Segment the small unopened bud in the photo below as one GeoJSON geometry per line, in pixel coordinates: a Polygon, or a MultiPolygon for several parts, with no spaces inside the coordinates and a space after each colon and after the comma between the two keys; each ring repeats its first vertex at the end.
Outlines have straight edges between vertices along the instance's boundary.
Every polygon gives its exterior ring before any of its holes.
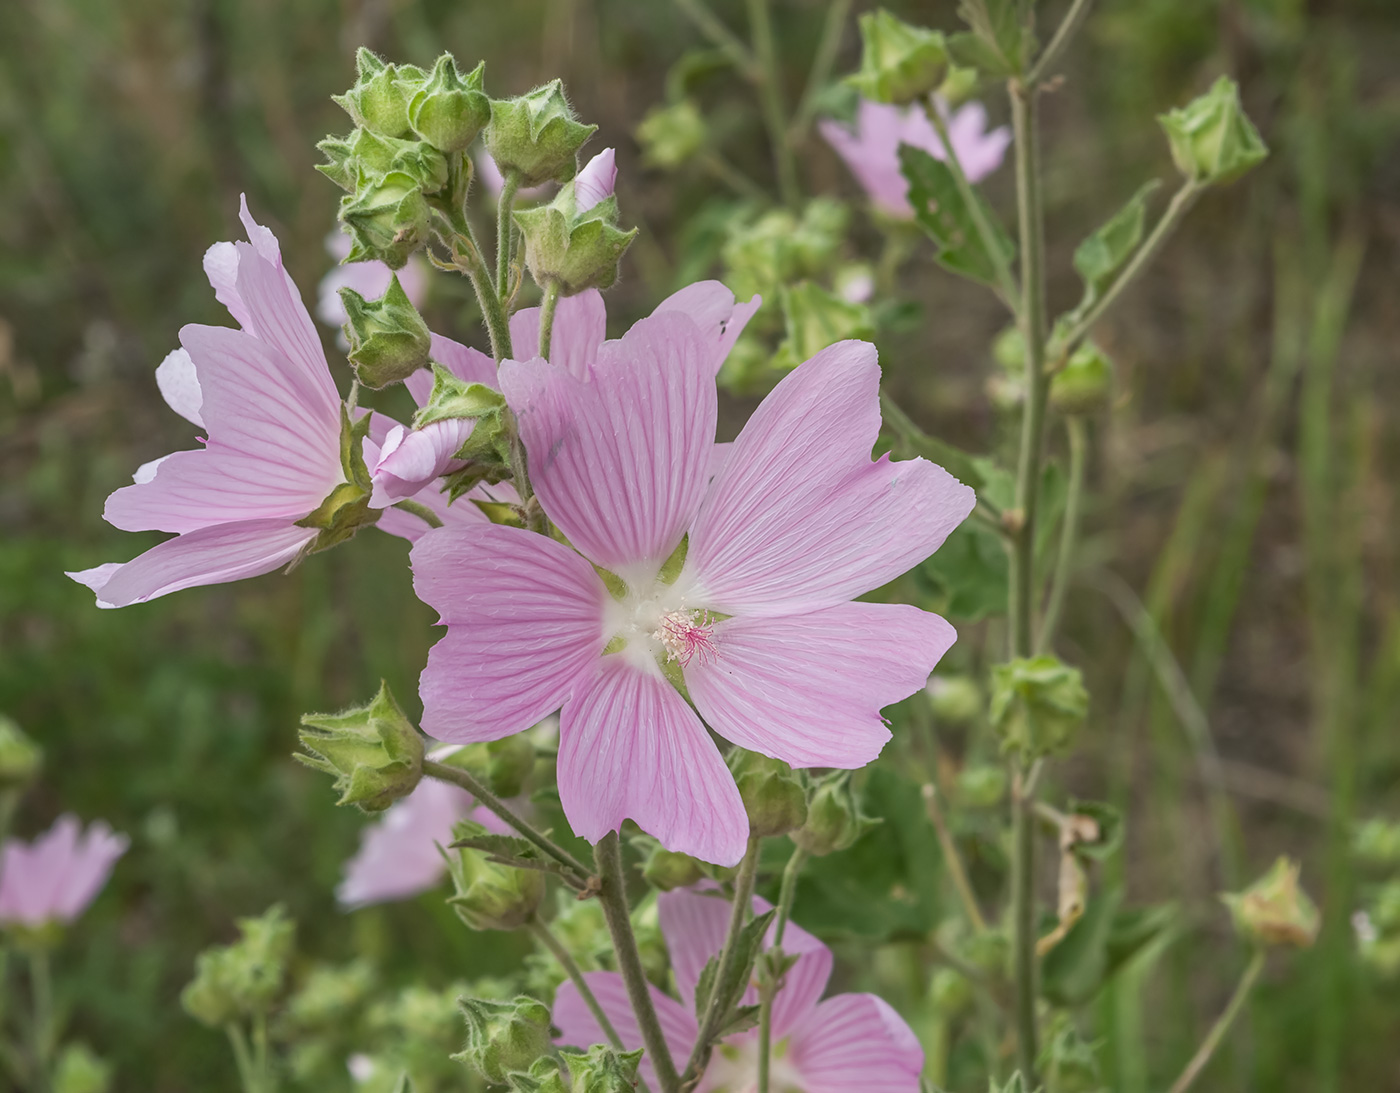
{"type": "Polygon", "coordinates": [[[491,118],[486,130],[487,150],[504,177],[516,172],[521,186],[529,187],[553,180],[564,181],[573,175],[575,167],[574,156],[598,127],[578,122],[564,95],[562,81],[557,79],[513,100],[490,100],[491,118]]]}
{"type": "Polygon", "coordinates": [[[1158,118],[1168,138],[1173,159],[1180,171],[1191,181],[1202,184],[1226,183],[1240,177],[1266,158],[1268,151],[1256,129],[1244,112],[1240,102],[1238,85],[1232,79],[1222,76],[1214,83],[1209,91],[1184,107],[1173,110],[1158,118]]]}
{"type": "Polygon", "coordinates": [[[378,260],[397,270],[406,264],[410,255],[427,241],[429,212],[420,181],[403,171],[394,171],[376,180],[361,178],[362,184],[355,194],[343,197],[338,216],[349,230],[352,245],[347,262],[378,260]]]}
{"type": "Polygon", "coordinates": [[[571,1078],[570,1093],[634,1093],[638,1083],[638,1068],[643,1051],[621,1052],[602,1044],[590,1047],[585,1054],[566,1050],[561,1052],[571,1078]]]}
{"type": "Polygon", "coordinates": [[[1104,353],[1093,342],[1086,342],[1076,349],[1064,366],[1052,379],[1049,392],[1050,404],[1065,415],[1087,415],[1103,409],[1108,405],[1112,384],[1112,365],[1104,353]]]}
{"type": "Polygon", "coordinates": [[[935,96],[949,109],[961,104],[974,94],[980,81],[980,74],[975,67],[963,67],[950,63],[945,77],[935,96]]]}
{"type": "Polygon", "coordinates": [[[70,1043],[63,1048],[54,1069],[50,1084],[52,1093],[106,1093],[111,1088],[112,1066],[81,1043],[70,1043]]]}
{"type": "Polygon", "coordinates": [[[920,99],[939,87],[947,75],[949,63],[946,41],[941,33],[906,23],[881,8],[875,12],[861,15],[859,23],[863,49],[860,70],[845,80],[865,98],[877,102],[904,105],[920,99]]]}
{"type": "Polygon", "coordinates": [[[928,682],[926,690],[933,713],[942,722],[960,725],[974,721],[984,711],[985,705],[982,693],[975,680],[966,675],[935,675],[928,682]]]}
{"type": "Polygon", "coordinates": [[[0,791],[22,788],[30,782],[43,766],[43,750],[29,738],[11,718],[0,714],[0,791]]]}
{"type": "Polygon", "coordinates": [[[968,766],[958,773],[956,784],[958,803],[970,808],[990,808],[1000,803],[1005,796],[1007,785],[1007,775],[1003,768],[991,765],[980,764],[968,766]]]}
{"type": "Polygon", "coordinates": [[[1225,894],[1221,897],[1229,909],[1237,932],[1254,943],[1268,946],[1279,945],[1307,948],[1315,942],[1320,926],[1320,915],[1312,901],[1299,885],[1299,864],[1281,856],[1268,873],[1242,892],[1225,894]]]}
{"type": "Polygon", "coordinates": [[[703,148],[708,138],[708,130],[703,116],[693,100],[684,99],[673,104],[654,107],[644,115],[635,132],[636,138],[642,149],[643,164],[647,166],[673,170],[685,164],[703,148]]]}
{"type": "Polygon", "coordinates": [[[936,1014],[944,1020],[956,1017],[968,1007],[973,997],[971,984],[962,974],[950,968],[937,968],[930,981],[929,992],[929,1000],[936,1014]]]}
{"type": "MultiPolygon", "coordinates": [[[[525,924],[537,910],[545,892],[545,874],[539,870],[518,868],[491,861],[489,853],[468,847],[453,849],[448,856],[449,871],[456,891],[447,901],[467,925],[476,930],[513,930],[525,924]]],[[[453,835],[456,840],[489,834],[486,828],[471,821],[462,820],[454,826],[453,835]]]]}
{"type": "Polygon", "coordinates": [[[791,835],[796,845],[811,856],[822,856],[846,849],[879,822],[863,815],[850,783],[850,772],[838,771],[818,780],[813,787],[808,801],[806,822],[791,835]]]}
{"type": "Polygon", "coordinates": [[[209,1027],[220,1028],[235,1020],[268,1010],[281,991],[294,942],[295,923],[288,919],[283,908],[277,904],[259,917],[238,920],[241,937],[235,944],[207,949],[197,957],[195,977],[181,993],[181,1003],[186,1012],[209,1027]]]}
{"type": "Polygon", "coordinates": [[[728,755],[728,765],[734,776],[750,822],[750,832],[753,837],[766,837],[786,834],[803,825],[807,817],[807,795],[802,783],[791,767],[779,760],[736,747],[728,755]]]}
{"type": "Polygon", "coordinates": [[[504,798],[515,797],[521,793],[526,779],[533,770],[536,754],[534,745],[526,735],[522,733],[489,742],[466,745],[444,758],[443,762],[469,771],[485,783],[492,793],[504,798]]]}
{"type": "Polygon", "coordinates": [[[422,737],[396,703],[385,682],[372,703],[337,715],[313,714],[302,718],[301,742],[310,754],[295,757],[309,766],[336,775],[335,788],[341,792],[340,804],[354,804],[366,811],[380,811],[414,790],[421,777],[423,753],[422,737]]]}
{"type": "Polygon", "coordinates": [[[484,61],[463,78],[451,54],[444,53],[438,60],[427,80],[414,93],[407,106],[408,121],[414,132],[425,141],[443,152],[465,151],[490,120],[490,102],[483,90],[484,61]]]}
{"type": "Polygon", "coordinates": [[[1062,751],[1087,714],[1088,696],[1079,671],[1050,656],[1020,658],[993,667],[990,715],[993,726],[1002,739],[1002,751],[1016,753],[1028,760],[1062,751]]]}
{"type": "Polygon", "coordinates": [[[688,887],[698,882],[704,875],[699,862],[687,855],[668,850],[651,836],[641,836],[631,841],[645,855],[641,872],[645,880],[653,887],[662,892],[688,887]]]}
{"type": "Polygon", "coordinates": [[[522,995],[508,1002],[494,1001],[476,998],[463,998],[459,1002],[467,1029],[467,1044],[463,1051],[451,1057],[479,1071],[490,1083],[505,1084],[511,1072],[527,1072],[538,1059],[552,1052],[549,1008],[538,1000],[522,995]]]}
{"type": "Polygon", "coordinates": [[[1400,822],[1388,822],[1378,818],[1373,818],[1360,825],[1353,836],[1352,846],[1353,854],[1361,864],[1383,866],[1400,864],[1400,822]]]}
{"type": "Polygon", "coordinates": [[[363,185],[380,179],[392,173],[407,175],[423,193],[435,193],[446,184],[448,173],[446,157],[428,142],[383,137],[364,129],[357,129],[347,138],[328,137],[316,145],[327,157],[327,162],[315,168],[352,195],[363,185]]]}
{"type": "Polygon", "coordinates": [[[340,288],[340,295],[347,317],[345,329],[350,345],[349,359],[360,382],[369,388],[378,389],[403,380],[429,364],[431,334],[425,322],[402,288],[397,275],[393,275],[383,297],[369,302],[351,287],[340,288]]]}
{"type": "Polygon", "coordinates": [[[578,174],[574,180],[575,212],[580,215],[590,210],[614,194],[617,174],[615,149],[607,148],[593,157],[578,174]]]}
{"type": "Polygon", "coordinates": [[[358,80],[344,96],[334,96],[333,100],[344,109],[358,125],[383,137],[400,138],[410,133],[408,103],[427,77],[426,73],[414,66],[386,64],[367,49],[361,48],[357,54],[358,80]]]}

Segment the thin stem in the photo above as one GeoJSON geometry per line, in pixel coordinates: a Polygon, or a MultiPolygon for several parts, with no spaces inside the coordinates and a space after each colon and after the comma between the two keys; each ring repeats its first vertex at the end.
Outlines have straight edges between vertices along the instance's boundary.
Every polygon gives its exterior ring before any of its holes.
{"type": "Polygon", "coordinates": [[[795,163],[788,137],[788,126],[782,88],[781,73],[774,42],[769,0],[748,0],[747,6],[754,53],[758,64],[760,100],[766,126],[769,134],[779,191],[784,204],[794,208],[800,201],[801,195],[798,183],[795,163]]]}
{"type": "Polygon", "coordinates": [[[759,184],[750,178],[716,151],[711,150],[701,154],[700,164],[716,178],[744,197],[767,204],[771,199],[759,184]]]}
{"type": "Polygon", "coordinates": [[[260,1093],[272,1093],[274,1085],[269,1067],[267,1016],[264,1011],[259,1011],[254,1015],[253,1034],[254,1066],[260,1093]]]}
{"type": "MultiPolygon", "coordinates": [[[[1007,257],[999,245],[993,228],[986,216],[984,207],[966,174],[949,133],[942,112],[934,101],[925,99],[924,104],[925,113],[934,127],[945,152],[945,162],[953,175],[960,194],[969,211],[983,246],[994,265],[1000,296],[1014,314],[1017,310],[1017,302],[1021,295],[1007,257]]],[[[1018,155],[1021,146],[1018,138],[1018,155]]]]}
{"type": "Polygon", "coordinates": [[[1014,1002],[1018,1063],[1023,1075],[1030,1075],[1031,1088],[1035,1085],[1036,1042],[1037,1036],[1035,1012],[1036,988],[1036,957],[1035,906],[1033,886],[1034,850],[1034,829],[1024,770],[1017,770],[1013,776],[1012,798],[1013,850],[1012,889],[1012,931],[1014,1002]]]}
{"type": "Polygon", "coordinates": [[[576,881],[581,885],[586,885],[592,875],[591,871],[574,857],[516,814],[466,770],[425,758],[422,769],[425,775],[456,785],[468,792],[525,838],[573,873],[576,881]]]}
{"type": "Polygon", "coordinates": [[[683,1080],[687,1089],[703,1073],[708,1063],[713,1040],[725,1015],[719,1011],[721,1004],[719,985],[730,976],[737,953],[737,936],[749,916],[757,872],[760,838],[750,836],[746,852],[735,881],[735,888],[730,920],[724,944],[693,1050],[687,1064],[683,1080]]]}
{"type": "Polygon", "coordinates": [[[53,1012],[52,997],[52,985],[48,953],[44,948],[36,948],[29,953],[29,965],[32,1007],[32,1023],[31,1027],[35,1093],[49,1093],[51,1078],[49,1069],[51,1050],[53,1012]]]}
{"type": "Polygon", "coordinates": [[[512,347],[508,321],[503,304],[496,291],[490,275],[478,251],[473,248],[469,253],[466,271],[476,293],[490,340],[494,359],[499,362],[512,355],[512,347]]]}
{"type": "Polygon", "coordinates": [[[407,512],[421,519],[432,528],[439,528],[443,526],[441,518],[428,506],[412,499],[405,499],[392,504],[394,508],[407,512]]]}
{"type": "Polygon", "coordinates": [[[1227,1006],[1210,1030],[1193,1057],[1170,1089],[1169,1093],[1185,1093],[1206,1066],[1243,1007],[1265,963],[1267,950],[1257,947],[1227,1006]]]}
{"type": "Polygon", "coordinates": [[[560,291],[558,281],[550,280],[546,282],[542,305],[540,310],[539,351],[540,356],[548,360],[551,348],[552,330],[560,291]]]}
{"type": "Polygon", "coordinates": [[[1067,589],[1075,555],[1086,465],[1087,439],[1086,425],[1082,417],[1073,415],[1066,418],[1070,449],[1069,479],[1061,530],[1061,539],[1049,599],[1042,617],[1036,641],[1036,652],[1044,652],[1052,643],[1067,589]]]}
{"type": "Polygon", "coordinates": [[[931,782],[922,786],[922,794],[929,817],[935,828],[948,871],[960,898],[969,922],[979,934],[987,932],[987,925],[978,905],[939,801],[936,787],[931,782]]]}
{"type": "Polygon", "coordinates": [[[511,169],[506,172],[497,203],[497,250],[496,293],[501,300],[506,300],[509,290],[509,279],[512,254],[512,223],[511,216],[516,194],[520,184],[519,170],[511,169]]]}
{"type": "Polygon", "coordinates": [[[1070,43],[1090,12],[1094,0],[1074,0],[1069,10],[1060,24],[1051,40],[1039,57],[1025,79],[1026,86],[1033,89],[1040,85],[1049,69],[1058,59],[1060,54],[1070,43]]]}
{"type": "Polygon", "coordinates": [[[798,846],[789,859],[782,876],[779,901],[775,920],[773,945],[776,947],[781,945],[795,897],[797,880],[808,856],[807,852],[798,846]]]}
{"type": "Polygon", "coordinates": [[[536,917],[529,920],[529,928],[555,958],[572,982],[610,1043],[619,1050],[625,1050],[621,1039],[589,986],[578,964],[544,921],[536,917]]]}
{"type": "MultiPolygon", "coordinates": [[[[771,1022],[774,999],[782,984],[781,977],[773,978],[770,972],[764,976],[760,989],[758,1080],[757,1093],[769,1093],[769,1076],[771,1065],[771,1022]]],[[[782,941],[795,895],[797,879],[808,855],[801,847],[794,850],[783,872],[774,928],[774,937],[770,952],[779,960],[783,959],[782,941]]]]}
{"type": "Polygon", "coordinates": [[[241,1086],[245,1093],[261,1093],[252,1057],[246,1037],[240,1024],[235,1020],[224,1026],[235,1058],[236,1067],[239,1073],[241,1086]]]}
{"type": "Polygon", "coordinates": [[[818,96],[828,82],[839,51],[843,34],[852,6],[852,0],[829,0],[823,27],[802,94],[789,127],[789,140],[796,142],[803,138],[816,112],[818,96]]]}
{"type": "Polygon", "coordinates": [[[604,836],[595,847],[596,864],[602,882],[598,897],[603,909],[619,966],[642,1037],[646,1052],[652,1063],[662,1093],[679,1093],[680,1081],[654,1006],[641,962],[629,915],[618,833],[613,831],[604,836]]]}
{"type": "Polygon", "coordinates": [[[706,37],[714,43],[746,78],[752,79],[756,78],[757,65],[749,47],[722,22],[710,9],[704,0],[675,0],[676,5],[706,37]]]}

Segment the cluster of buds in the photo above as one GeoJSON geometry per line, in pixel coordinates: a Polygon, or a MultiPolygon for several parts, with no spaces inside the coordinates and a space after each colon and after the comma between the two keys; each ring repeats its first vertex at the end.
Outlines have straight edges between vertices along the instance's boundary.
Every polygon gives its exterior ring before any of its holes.
{"type": "Polygon", "coordinates": [[[260,917],[239,919],[240,939],[235,943],[206,950],[197,957],[195,977],[181,993],[181,1002],[186,1012],[211,1028],[223,1028],[239,1020],[267,1012],[281,993],[293,949],[295,926],[280,905],[271,908],[260,917]]]}
{"type": "Polygon", "coordinates": [[[1019,755],[1026,761],[1061,752],[1068,747],[1073,734],[1087,715],[1088,696],[1079,670],[1068,666],[1054,657],[1041,655],[1033,658],[1020,658],[993,667],[990,715],[993,727],[1001,738],[1003,753],[1019,755]]]}

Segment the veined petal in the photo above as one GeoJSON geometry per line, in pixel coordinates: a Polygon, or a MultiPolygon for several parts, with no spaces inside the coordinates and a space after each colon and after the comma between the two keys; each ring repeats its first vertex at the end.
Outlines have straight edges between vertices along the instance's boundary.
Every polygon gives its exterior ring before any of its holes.
{"type": "Polygon", "coordinates": [[[597,664],[604,642],[601,615],[607,590],[585,559],[549,538],[518,529],[485,524],[436,530],[420,538],[410,554],[418,597],[438,611],[449,632],[433,646],[419,684],[424,707],[423,731],[440,740],[463,743],[498,739],[533,726],[564,703],[597,664]]]}
{"type": "Polygon", "coordinates": [[[715,624],[712,639],[715,654],[703,662],[698,657],[682,670],[695,707],[715,731],[742,747],[780,759],[796,767],[860,768],[874,759],[891,736],[879,710],[916,692],[926,684],[929,673],[957,637],[953,627],[940,617],[907,605],[848,603],[800,615],[769,618],[734,617],[715,624]]]}
{"type": "Polygon", "coordinates": [[[158,387],[167,404],[178,414],[197,426],[205,427],[200,412],[202,396],[194,363],[186,350],[178,348],[169,353],[157,367],[155,375],[158,387]]]}
{"type": "Polygon", "coordinates": [[[683,584],[689,575],[707,606],[727,614],[780,615],[817,609],[846,601],[882,585],[932,554],[975,505],[975,494],[940,467],[920,459],[897,462],[869,459],[880,425],[878,398],[879,370],[873,345],[849,340],[826,348],[783,379],[748,420],[706,495],[691,531],[683,584]]]}
{"type": "Polygon", "coordinates": [[[718,372],[749,320],[762,304],[762,297],[756,296],[742,304],[736,303],[733,292],[719,281],[709,280],[691,284],[677,291],[656,306],[653,315],[673,311],[689,315],[699,328],[704,342],[711,354],[714,373],[718,372]]]}
{"type": "Polygon", "coordinates": [[[918,1093],[925,1054],[906,1022],[883,1000],[872,994],[841,994],[825,1000],[793,1033],[789,1044],[788,1063],[805,1078],[804,1093],[914,1093],[918,1093]]]}
{"type": "MultiPolygon", "coordinates": [[[[644,1044],[621,974],[613,972],[596,971],[584,973],[584,979],[627,1051],[643,1048],[644,1044]]],[[[562,1031],[555,1041],[562,1045],[584,1048],[594,1044],[607,1043],[608,1039],[571,981],[565,981],[557,990],[551,1020],[562,1031]]],[[[678,1068],[682,1068],[692,1049],[698,1032],[697,1022],[690,1012],[674,999],[649,984],[652,1001],[667,1045],[678,1068]]],[[[640,1075],[652,1090],[660,1089],[651,1060],[644,1054],[639,1069],[640,1075]]]]}
{"type": "Polygon", "coordinates": [[[453,418],[431,423],[421,429],[405,430],[399,425],[390,433],[380,457],[371,470],[374,493],[370,503],[374,508],[385,508],[400,500],[413,497],[443,474],[465,464],[455,459],[455,454],[469,438],[476,424],[476,419],[453,418]]]}
{"type": "Polygon", "coordinates": [[[695,324],[685,315],[670,313],[641,320],[622,339],[606,343],[599,351],[588,383],[538,359],[527,363],[506,361],[501,368],[501,388],[519,420],[532,482],[546,512],[575,547],[595,563],[632,581],[650,580],[678,544],[701,501],[718,413],[716,385],[695,324]]]}
{"type": "Polygon", "coordinates": [[[603,658],[589,682],[582,684],[561,712],[558,782],[564,813],[576,833],[594,844],[629,817],[669,849],[725,866],[737,864],[745,852],[749,823],[738,790],[720,754],[692,710],[656,668],[651,672],[616,655],[603,658]]]}
{"type": "Polygon", "coordinates": [[[317,535],[316,529],[301,528],[285,520],[270,519],[225,523],[184,533],[162,543],[114,569],[104,566],[68,576],[94,589],[100,605],[119,607],[142,602],[190,587],[228,582],[266,573],[291,562],[317,535]]]}
{"type": "MultiPolygon", "coordinates": [[[[589,289],[572,296],[562,297],[557,302],[551,333],[550,363],[580,380],[587,380],[599,349],[606,337],[606,310],[601,293],[596,289],[589,289]]],[[[511,316],[510,324],[513,360],[528,361],[539,356],[540,307],[522,309],[511,316]]]]}

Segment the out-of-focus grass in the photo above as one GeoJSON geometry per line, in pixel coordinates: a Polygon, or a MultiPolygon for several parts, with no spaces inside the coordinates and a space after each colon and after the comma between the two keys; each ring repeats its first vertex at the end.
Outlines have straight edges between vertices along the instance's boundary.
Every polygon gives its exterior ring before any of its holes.
{"type": "MultiPolygon", "coordinates": [[[[580,111],[620,153],[623,215],[647,229],[610,301],[615,322],[644,312],[694,259],[679,229],[712,192],[706,182],[643,174],[628,136],[695,32],[664,2],[528,0],[513,5],[331,0],[19,0],[0,7],[0,705],[44,743],[50,764],[21,814],[27,834],[68,808],[132,833],[134,848],[57,966],[81,1034],[117,1063],[122,1089],[234,1089],[222,1040],[184,1018],[175,999],[199,948],[230,936],[232,919],[281,899],[301,922],[304,951],[336,960],[368,947],[392,977],[441,983],[501,968],[501,948],[452,929],[425,932],[422,904],[340,916],[330,895],[361,820],[332,806],[328,787],[289,761],[299,714],[364,698],[383,675],[411,710],[432,614],[411,598],[403,545],[373,531],[285,576],[181,594],[144,607],[101,613],[60,571],[136,554],[139,542],[100,523],[101,499],[140,463],[188,442],[187,429],[160,405],[150,373],[185,322],[224,322],[198,267],[207,243],[234,236],[238,193],[276,230],[304,294],[322,273],[337,192],[313,171],[315,139],[347,124],[327,97],[347,85],[357,44],[422,64],[447,47],[465,61],[487,58],[489,88],[503,94],[563,74],[580,111]]],[[[1062,777],[1077,790],[1123,801],[1131,818],[1122,879],[1134,899],[1180,898],[1187,932],[1118,984],[1097,1009],[1112,1089],[1132,1093],[1164,1086],[1224,1000],[1232,950],[1213,896],[1232,874],[1251,876],[1282,849],[1301,855],[1328,922],[1317,950],[1276,967],[1257,995],[1239,1051],[1212,1066],[1201,1089],[1389,1089],[1400,1000],[1350,963],[1347,825],[1355,814],[1399,809],[1400,614],[1396,611],[1397,239],[1400,235],[1400,13],[1389,0],[1104,0],[1046,110],[1054,301],[1072,301],[1069,248],[1147,174],[1171,171],[1151,115],[1192,96],[1218,71],[1234,72],[1274,154],[1256,175],[1203,201],[1160,263],[1099,334],[1124,370],[1120,404],[1096,431],[1083,569],[1071,591],[1062,651],[1090,674],[1097,708],[1090,742],[1062,777]],[[1206,787],[1163,662],[1178,667],[1222,754],[1224,786],[1206,787]],[[1161,649],[1145,648],[1099,588],[1104,568],[1137,587],[1161,649]],[[1213,787],[1230,799],[1222,855],[1206,792],[1213,787]]],[[[925,307],[924,324],[884,345],[887,375],[922,424],[980,452],[999,442],[979,382],[997,315],[925,262],[910,266],[902,289],[925,307]]],[[[755,111],[728,110],[729,154],[759,178],[769,170],[755,111]]],[[[783,47],[803,56],[819,32],[819,4],[777,3],[783,47]]],[[[850,187],[832,155],[812,145],[801,158],[808,188],[850,187]]],[[[466,297],[440,291],[428,311],[435,328],[453,330],[466,297]]],[[[708,99],[742,105],[748,92],[714,76],[700,86],[708,99]]],[[[907,14],[951,28],[953,4],[902,5],[907,14]]],[[[1008,196],[1007,172],[987,184],[994,201],[1008,196]]]]}

